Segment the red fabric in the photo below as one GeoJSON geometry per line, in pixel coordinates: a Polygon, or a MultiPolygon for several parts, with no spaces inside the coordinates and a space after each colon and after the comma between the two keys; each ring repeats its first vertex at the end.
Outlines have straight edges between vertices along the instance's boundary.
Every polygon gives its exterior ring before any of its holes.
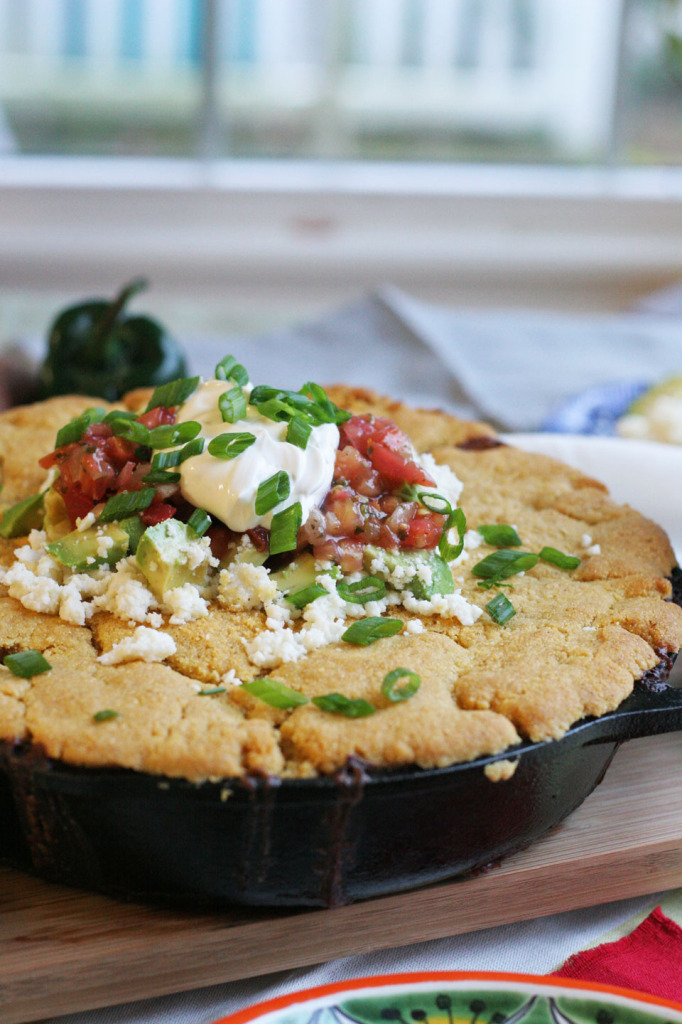
{"type": "Polygon", "coordinates": [[[577,953],[570,957],[554,975],[560,977],[606,983],[665,998],[682,1002],[682,929],[658,907],[630,934],[616,941],[577,953]]]}

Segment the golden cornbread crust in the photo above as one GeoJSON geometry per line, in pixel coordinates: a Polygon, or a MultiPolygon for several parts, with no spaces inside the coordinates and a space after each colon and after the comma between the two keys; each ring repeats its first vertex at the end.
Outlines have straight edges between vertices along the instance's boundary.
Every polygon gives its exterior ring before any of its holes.
{"type": "MultiPolygon", "coordinates": [[[[368,391],[338,386],[328,389],[333,402],[356,413],[371,412],[394,419],[418,448],[451,467],[464,484],[461,500],[470,528],[485,523],[514,523],[528,551],[547,546],[581,554],[580,568],[570,573],[544,562],[514,580],[513,602],[518,614],[501,627],[484,614],[474,625],[462,626],[455,618],[423,617],[425,632],[385,638],[366,648],[337,642],[266,674],[311,697],[332,692],[371,701],[379,710],[365,719],[348,719],[308,705],[289,711],[273,709],[234,684],[212,698],[197,698],[197,683],[214,686],[232,668],[242,682],[265,674],[248,662],[241,639],[254,637],[264,626],[263,611],[230,612],[214,604],[208,617],[165,629],[175,640],[176,652],[164,664],[135,662],[109,667],[96,660],[137,626],[100,611],[86,627],[27,610],[0,585],[0,656],[28,649],[42,650],[53,670],[24,681],[0,666],[0,739],[36,743],[51,757],[82,766],[117,766],[194,780],[259,773],[298,778],[336,771],[353,755],[379,766],[443,766],[506,750],[522,740],[558,739],[577,719],[614,710],[632,690],[634,681],[682,644],[682,610],[670,602],[669,576],[676,561],[664,531],[631,508],[613,503],[602,484],[553,459],[495,443],[491,427],[457,419],[438,411],[412,409],[368,391]],[[391,705],[380,691],[385,674],[398,666],[418,671],[422,686],[411,700],[391,705]],[[102,708],[115,708],[120,716],[103,724],[92,719],[102,708]],[[598,554],[582,554],[585,533],[601,548],[598,554]]],[[[93,401],[69,396],[0,414],[0,511],[37,491],[46,477],[36,461],[53,447],[56,430],[93,401]]],[[[492,550],[483,544],[454,573],[465,598],[482,606],[491,597],[477,587],[470,568],[492,550]]],[[[0,564],[10,564],[17,541],[0,540],[0,564]]],[[[146,399],[146,392],[129,397],[130,407],[146,399]]],[[[402,609],[390,614],[415,619],[402,609]]]]}

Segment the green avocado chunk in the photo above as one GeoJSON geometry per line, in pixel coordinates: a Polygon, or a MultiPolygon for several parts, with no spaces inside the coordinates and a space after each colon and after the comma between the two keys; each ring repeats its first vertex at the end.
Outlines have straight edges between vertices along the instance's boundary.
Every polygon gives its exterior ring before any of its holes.
{"type": "Polygon", "coordinates": [[[206,562],[203,558],[198,565],[194,565],[190,553],[191,546],[200,539],[198,535],[192,528],[178,520],[171,518],[146,529],[139,541],[136,554],[137,563],[155,594],[160,598],[167,591],[182,586],[187,582],[203,587],[206,580],[206,562]]]}
{"type": "Polygon", "coordinates": [[[292,595],[299,591],[315,584],[316,578],[321,572],[315,568],[315,557],[309,552],[302,552],[288,565],[282,569],[271,573],[271,578],[282,593],[292,595]]]}
{"type": "Polygon", "coordinates": [[[26,535],[32,529],[41,527],[43,521],[44,491],[24,499],[15,505],[7,509],[0,517],[0,538],[12,538],[26,535]]]}
{"type": "Polygon", "coordinates": [[[105,563],[113,565],[125,556],[129,549],[129,535],[117,522],[100,525],[94,525],[84,530],[73,530],[58,540],[46,544],[46,549],[61,563],[79,571],[90,571],[105,563]]]}
{"type": "MultiPolygon", "coordinates": [[[[396,589],[410,590],[417,600],[430,600],[437,595],[446,595],[454,592],[455,587],[451,571],[447,563],[434,551],[420,551],[408,552],[385,549],[368,544],[363,553],[363,566],[374,575],[385,580],[396,589]],[[397,587],[389,581],[389,577],[401,569],[405,572],[405,584],[397,587]],[[418,574],[421,567],[431,569],[431,583],[418,574]]],[[[428,577],[428,573],[423,571],[423,576],[428,577]]]]}

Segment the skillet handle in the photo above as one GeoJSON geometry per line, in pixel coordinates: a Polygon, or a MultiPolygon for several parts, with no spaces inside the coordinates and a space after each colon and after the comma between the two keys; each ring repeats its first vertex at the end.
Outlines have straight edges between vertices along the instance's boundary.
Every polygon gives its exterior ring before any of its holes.
{"type": "Polygon", "coordinates": [[[585,726],[592,734],[589,742],[594,743],[621,741],[682,730],[682,688],[664,686],[652,691],[639,685],[616,711],[593,721],[585,726]]]}

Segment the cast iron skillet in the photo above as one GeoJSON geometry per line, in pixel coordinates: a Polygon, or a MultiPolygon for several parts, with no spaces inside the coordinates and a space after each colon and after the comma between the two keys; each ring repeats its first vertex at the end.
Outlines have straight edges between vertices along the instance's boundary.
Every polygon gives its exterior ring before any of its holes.
{"type": "Polygon", "coordinates": [[[682,729],[682,690],[665,685],[674,657],[666,656],[637,686],[615,712],[579,722],[559,741],[521,744],[507,753],[441,769],[373,770],[354,760],[333,777],[282,781],[262,777],[197,784],[121,770],[75,768],[47,758],[31,746],[0,746],[0,853],[23,862],[47,878],[128,898],[198,905],[331,906],[401,890],[471,872],[527,846],[570,814],[600,782],[620,741],[682,729]],[[485,766],[507,758],[517,763],[512,778],[494,783],[485,775],[485,766]]]}

